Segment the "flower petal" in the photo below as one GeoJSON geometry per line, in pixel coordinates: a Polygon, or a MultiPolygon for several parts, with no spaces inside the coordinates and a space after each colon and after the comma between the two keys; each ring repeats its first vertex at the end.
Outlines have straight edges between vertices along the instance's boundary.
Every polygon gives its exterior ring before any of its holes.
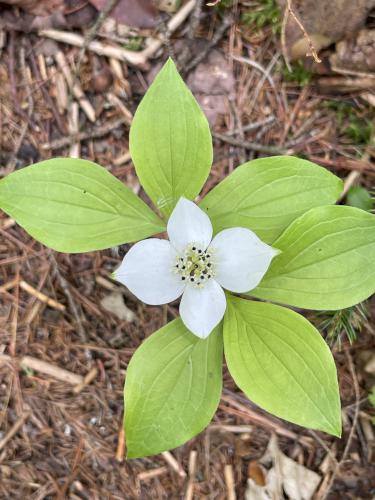
{"type": "Polygon", "coordinates": [[[215,280],[212,279],[207,282],[203,288],[199,288],[187,285],[182,297],[179,310],[182,320],[187,328],[194,334],[201,338],[206,338],[222,319],[224,315],[226,307],[226,299],[224,291],[221,287],[215,280]]]}
{"type": "Polygon", "coordinates": [[[260,282],[267,270],[273,257],[277,255],[279,251],[264,243],[251,230],[244,228],[230,228],[222,231],[215,236],[210,246],[215,264],[215,278],[222,287],[233,292],[242,293],[254,289],[260,282]]]}
{"type": "Polygon", "coordinates": [[[115,271],[114,276],[116,280],[127,286],[132,293],[139,299],[145,303],[151,305],[158,305],[170,302],[178,298],[183,292],[185,285],[179,276],[172,271],[177,257],[176,253],[169,241],[154,238],[141,241],[132,246],[124,258],[119,268],[115,271]]]}
{"type": "Polygon", "coordinates": [[[185,198],[181,197],[174,209],[169,219],[167,226],[167,230],[171,243],[178,252],[182,253],[189,244],[194,243],[203,250],[207,248],[212,238],[213,231],[211,222],[207,214],[194,203],[185,198]]]}

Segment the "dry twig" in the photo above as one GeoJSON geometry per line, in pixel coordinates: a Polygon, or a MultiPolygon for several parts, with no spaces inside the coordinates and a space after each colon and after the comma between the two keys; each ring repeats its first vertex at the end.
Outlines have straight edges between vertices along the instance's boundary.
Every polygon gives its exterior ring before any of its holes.
{"type": "Polygon", "coordinates": [[[115,129],[124,124],[128,124],[128,118],[123,116],[107,122],[102,125],[95,128],[90,131],[84,132],[79,133],[73,137],[66,137],[60,138],[50,142],[42,144],[42,150],[53,150],[60,149],[64,147],[68,146],[74,141],[83,141],[88,139],[92,139],[102,137],[110,133],[115,129]]]}
{"type": "MultiPolygon", "coordinates": [[[[154,39],[143,51],[137,52],[128,50],[118,46],[110,45],[94,40],[90,41],[86,43],[85,38],[78,34],[54,29],[44,29],[39,31],[39,35],[74,46],[87,49],[100,55],[124,61],[141,68],[145,68],[147,64],[148,59],[154,55],[163,45],[167,36],[162,36],[158,39],[154,39]]],[[[185,20],[189,15],[195,6],[196,0],[189,0],[170,20],[167,25],[169,33],[173,33],[185,20]]]]}
{"type": "Polygon", "coordinates": [[[2,450],[18,431],[22,426],[26,420],[30,417],[31,413],[31,411],[26,411],[15,423],[13,426],[0,442],[0,450],[2,450]]]}
{"type": "Polygon", "coordinates": [[[286,44],[285,35],[287,22],[290,14],[292,18],[293,18],[301,30],[304,36],[308,43],[311,52],[305,55],[312,56],[316,63],[321,63],[314,45],[311,39],[303,25],[298,16],[295,12],[292,7],[292,0],[286,0],[287,2],[284,12],[282,23],[281,34],[281,42],[283,55],[288,69],[291,73],[292,70],[290,64],[288,52],[286,48],[286,44]]]}
{"type": "Polygon", "coordinates": [[[185,478],[186,477],[186,473],[182,467],[174,457],[169,451],[166,451],[161,454],[164,459],[170,466],[181,478],[185,478]]]}
{"type": "Polygon", "coordinates": [[[224,134],[212,133],[213,137],[223,142],[249,150],[274,155],[283,154],[287,154],[287,150],[276,146],[270,146],[252,142],[244,141],[223,135],[224,134]]]}
{"type": "Polygon", "coordinates": [[[235,485],[233,469],[232,465],[228,464],[224,466],[224,474],[225,482],[227,490],[227,494],[226,498],[229,500],[236,500],[235,485]]]}
{"type": "Polygon", "coordinates": [[[53,308],[58,310],[64,312],[66,308],[65,305],[62,304],[47,296],[38,290],[33,287],[25,281],[21,280],[19,284],[20,288],[21,288],[25,291],[31,295],[35,297],[42,302],[53,308]]]}

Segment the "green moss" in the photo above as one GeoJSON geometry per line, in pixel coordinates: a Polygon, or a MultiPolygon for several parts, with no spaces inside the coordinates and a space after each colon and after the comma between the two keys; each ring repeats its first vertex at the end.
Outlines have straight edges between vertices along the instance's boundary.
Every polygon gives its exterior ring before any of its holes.
{"type": "Polygon", "coordinates": [[[253,27],[258,30],[259,30],[269,25],[272,29],[272,32],[276,34],[281,31],[281,17],[280,10],[275,0],[261,0],[258,6],[253,7],[243,12],[241,18],[241,22],[246,25],[253,27]]]}
{"type": "Polygon", "coordinates": [[[222,0],[217,4],[216,4],[214,8],[216,12],[220,15],[225,15],[223,14],[227,11],[226,10],[233,7],[233,0],[222,0]]]}
{"type": "Polygon", "coordinates": [[[345,101],[330,100],[324,102],[324,106],[327,108],[335,111],[336,115],[338,130],[339,134],[345,137],[357,145],[368,145],[372,139],[374,132],[373,118],[368,116],[364,116],[353,104],[345,101]]]}
{"type": "Polygon", "coordinates": [[[309,84],[312,77],[313,73],[307,69],[304,65],[303,61],[298,60],[290,64],[291,68],[291,72],[284,63],[281,69],[281,73],[284,81],[289,82],[296,83],[302,86],[309,84]]]}
{"type": "Polygon", "coordinates": [[[124,48],[131,51],[141,51],[143,48],[143,37],[139,36],[135,36],[130,38],[129,39],[124,45],[124,48]]]}

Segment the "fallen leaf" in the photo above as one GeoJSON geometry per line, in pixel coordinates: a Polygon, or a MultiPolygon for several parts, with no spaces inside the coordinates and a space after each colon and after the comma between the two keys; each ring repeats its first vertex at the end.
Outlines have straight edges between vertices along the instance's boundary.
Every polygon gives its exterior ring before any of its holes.
{"type": "Polygon", "coordinates": [[[136,317],[135,313],[128,308],[125,304],[123,296],[120,292],[114,291],[101,300],[100,304],[105,310],[114,314],[121,320],[126,320],[124,321],[130,322],[134,321],[136,317]]]}
{"type": "Polygon", "coordinates": [[[261,486],[257,484],[254,480],[250,478],[247,483],[247,488],[245,494],[245,500],[273,500],[271,496],[269,495],[265,486],[261,486]]]}
{"type": "Polygon", "coordinates": [[[262,466],[257,463],[257,461],[253,460],[249,463],[248,474],[249,478],[253,480],[257,485],[261,486],[265,486],[266,482],[265,477],[265,473],[262,466]]]}
{"type": "Polygon", "coordinates": [[[245,496],[245,500],[265,500],[284,499],[284,493],[291,500],[311,500],[322,478],[318,474],[289,458],[279,449],[276,436],[272,435],[266,451],[259,464],[256,462],[251,462],[249,466],[249,477],[245,496]],[[260,464],[266,465],[271,467],[265,474],[264,482],[262,484],[262,477],[258,472],[264,473],[260,464]]]}
{"type": "MultiPolygon", "coordinates": [[[[157,25],[159,18],[158,10],[156,8],[152,0],[119,0],[114,8],[109,15],[111,17],[120,23],[141,28],[152,28],[157,25]]],[[[89,0],[100,12],[106,7],[108,0],[89,0]]]]}
{"type": "Polygon", "coordinates": [[[321,478],[317,473],[299,464],[285,455],[279,448],[276,436],[272,435],[266,452],[261,461],[263,464],[270,460],[273,465],[267,476],[267,484],[276,487],[278,482],[280,482],[285,492],[288,496],[290,500],[310,500],[319,485],[321,478]]]}

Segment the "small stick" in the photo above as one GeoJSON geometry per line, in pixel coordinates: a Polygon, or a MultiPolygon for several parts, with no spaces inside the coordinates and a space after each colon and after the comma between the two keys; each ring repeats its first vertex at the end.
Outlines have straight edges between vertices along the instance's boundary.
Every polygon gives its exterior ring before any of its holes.
{"type": "Polygon", "coordinates": [[[125,433],[123,425],[121,423],[121,427],[118,434],[118,444],[115,457],[118,462],[121,463],[123,462],[125,453],[125,433]]]}
{"type": "Polygon", "coordinates": [[[98,373],[98,369],[94,366],[86,375],[83,379],[83,381],[72,389],[74,394],[78,394],[88,385],[95,379],[98,373]]]}
{"type": "Polygon", "coordinates": [[[51,68],[52,78],[55,84],[56,92],[55,98],[56,100],[59,113],[62,114],[68,109],[69,101],[67,89],[67,84],[65,79],[62,73],[58,71],[56,67],[51,68]]]}
{"type": "Polygon", "coordinates": [[[282,49],[285,61],[289,72],[291,72],[291,70],[288,53],[287,54],[285,36],[287,23],[289,14],[290,14],[302,32],[304,37],[307,41],[311,52],[305,55],[312,56],[316,63],[321,63],[314,45],[313,42],[299,18],[292,8],[292,0],[286,0],[287,4],[285,8],[283,19],[282,21],[281,38],[282,49]]]}
{"type": "Polygon", "coordinates": [[[189,459],[188,471],[189,473],[189,478],[187,486],[185,495],[184,500],[193,500],[194,485],[196,470],[197,455],[197,451],[193,450],[190,452],[189,459]]]}
{"type": "MultiPolygon", "coordinates": [[[[98,138],[110,133],[116,128],[128,122],[125,117],[121,117],[109,122],[107,122],[103,125],[91,131],[78,133],[74,139],[81,141],[98,138]]],[[[60,149],[71,144],[72,138],[69,136],[46,143],[42,144],[41,148],[44,150],[53,150],[60,149]]]]}
{"type": "Polygon", "coordinates": [[[112,282],[101,276],[96,276],[95,279],[96,283],[106,289],[112,291],[117,289],[118,287],[112,282]]]}
{"type": "Polygon", "coordinates": [[[42,302],[47,304],[49,306],[63,312],[66,309],[65,305],[61,304],[53,299],[47,296],[27,283],[26,281],[22,280],[20,282],[20,288],[22,289],[42,302]]]}
{"type": "Polygon", "coordinates": [[[28,419],[32,412],[31,411],[27,411],[18,419],[6,435],[0,442],[0,449],[1,451],[8,442],[9,442],[22,426],[27,419],[28,419]]]}
{"type": "Polygon", "coordinates": [[[352,170],[349,174],[345,180],[343,190],[338,200],[336,201],[340,202],[348,193],[348,192],[355,182],[360,178],[361,174],[361,172],[357,170],[352,170]]]}
{"type": "Polygon", "coordinates": [[[242,147],[246,149],[258,152],[267,153],[276,155],[281,154],[286,154],[287,150],[274,146],[263,145],[258,143],[244,141],[216,133],[212,133],[213,137],[223,142],[230,144],[234,146],[242,147]]]}
{"type": "Polygon", "coordinates": [[[334,89],[335,91],[350,92],[362,90],[368,91],[375,88],[375,79],[370,77],[344,77],[340,76],[336,77],[319,77],[318,86],[323,89],[334,89]]]}
{"type": "MultiPolygon", "coordinates": [[[[167,36],[163,36],[158,39],[153,39],[149,45],[142,51],[138,52],[126,50],[119,46],[107,45],[95,40],[91,41],[86,45],[85,40],[81,35],[69,32],[52,29],[45,29],[38,32],[39,36],[43,36],[49,38],[71,45],[87,49],[100,55],[116,59],[127,62],[135,66],[146,69],[148,59],[154,55],[163,45],[167,36]]],[[[189,0],[170,20],[167,25],[169,33],[173,33],[185,20],[189,15],[195,6],[196,0],[189,0]]]]}
{"type": "Polygon", "coordinates": [[[29,312],[24,319],[23,323],[26,325],[30,325],[38,314],[41,307],[41,302],[35,302],[32,308],[29,312]]]}
{"type": "MultiPolygon", "coordinates": [[[[72,102],[70,106],[70,113],[68,119],[68,125],[69,133],[72,138],[77,136],[79,132],[79,107],[77,102],[72,102]]],[[[71,144],[70,149],[69,156],[73,158],[80,158],[80,143],[77,139],[71,144]]]]}
{"type": "Polygon", "coordinates": [[[228,464],[224,466],[224,474],[227,491],[227,496],[225,497],[229,500],[236,500],[235,486],[233,470],[232,465],[228,464]]]}
{"type": "Polygon", "coordinates": [[[20,366],[23,368],[31,369],[50,376],[59,380],[76,386],[83,383],[83,377],[61,368],[44,361],[28,356],[24,356],[20,362],[20,366]]]}
{"type": "Polygon", "coordinates": [[[189,0],[169,21],[167,24],[167,28],[168,34],[161,37],[157,40],[153,40],[141,53],[145,60],[146,61],[158,51],[163,45],[168,36],[176,30],[187,18],[193,10],[195,6],[197,0],[189,0]]]}
{"type": "Polygon", "coordinates": [[[229,131],[224,134],[227,136],[233,136],[238,134],[242,130],[244,132],[252,131],[258,128],[268,125],[272,123],[276,120],[275,116],[272,115],[260,121],[251,123],[248,124],[243,126],[241,130],[240,129],[234,129],[229,131]]]}
{"type": "Polygon", "coordinates": [[[116,166],[120,166],[125,164],[129,162],[131,159],[131,157],[130,152],[127,152],[118,157],[113,160],[113,164],[116,166]]]}
{"type": "Polygon", "coordinates": [[[91,122],[95,122],[96,118],[95,111],[91,104],[86,97],[78,81],[74,81],[74,78],[71,72],[67,59],[62,51],[58,51],[54,56],[57,63],[65,78],[70,89],[72,93],[79,103],[82,109],[85,113],[88,118],[91,122]]]}
{"type": "Polygon", "coordinates": [[[41,52],[40,54],[38,54],[37,58],[39,69],[40,75],[42,80],[44,81],[48,80],[48,76],[46,64],[44,56],[41,52]]]}
{"type": "Polygon", "coordinates": [[[110,67],[112,71],[116,78],[122,82],[125,79],[124,74],[122,67],[121,62],[116,59],[112,58],[110,58],[109,64],[110,62],[110,67]]]}
{"type": "Polygon", "coordinates": [[[0,287],[0,293],[2,293],[18,285],[19,282],[18,279],[14,279],[6,283],[0,287]]]}
{"type": "MultiPolygon", "coordinates": [[[[91,51],[96,53],[101,56],[112,58],[131,63],[135,66],[141,67],[145,65],[146,60],[142,50],[142,52],[129,51],[118,46],[108,45],[98,41],[92,41],[87,44],[86,48],[91,51]]],[[[70,45],[82,48],[85,46],[85,40],[83,36],[75,33],[53,29],[43,29],[38,32],[39,36],[43,36],[70,45]]]]}
{"type": "Polygon", "coordinates": [[[309,155],[309,160],[317,163],[321,165],[347,170],[357,170],[362,173],[366,172],[370,175],[374,175],[375,171],[374,166],[370,162],[361,160],[353,160],[345,157],[339,158],[335,160],[331,160],[323,157],[313,156],[315,155],[309,155]]]}
{"type": "Polygon", "coordinates": [[[159,476],[164,474],[168,472],[168,468],[166,466],[162,466],[162,467],[157,468],[147,471],[142,472],[137,475],[137,479],[140,481],[143,481],[151,479],[159,476]]]}
{"type": "MultiPolygon", "coordinates": [[[[253,421],[257,425],[261,425],[267,428],[272,430],[278,434],[289,438],[294,440],[299,439],[297,434],[285,428],[280,424],[268,419],[259,413],[238,402],[232,398],[227,396],[223,394],[221,400],[231,405],[236,408],[253,421]]],[[[231,409],[227,407],[221,407],[229,413],[231,413],[231,409]]],[[[302,442],[302,440],[299,441],[302,442]]]]}
{"type": "Polygon", "coordinates": [[[186,477],[186,473],[181,466],[169,451],[166,451],[161,454],[164,459],[171,467],[181,478],[185,478],[186,477]]]}
{"type": "Polygon", "coordinates": [[[213,424],[208,427],[209,432],[210,431],[229,432],[237,434],[247,433],[251,433],[253,431],[253,427],[248,425],[231,425],[213,424]]]}
{"type": "Polygon", "coordinates": [[[133,114],[131,112],[125,105],[116,95],[112,93],[108,93],[107,96],[109,101],[112,105],[115,108],[119,108],[121,112],[124,116],[127,121],[127,124],[130,126],[132,122],[133,118],[133,114]]]}

